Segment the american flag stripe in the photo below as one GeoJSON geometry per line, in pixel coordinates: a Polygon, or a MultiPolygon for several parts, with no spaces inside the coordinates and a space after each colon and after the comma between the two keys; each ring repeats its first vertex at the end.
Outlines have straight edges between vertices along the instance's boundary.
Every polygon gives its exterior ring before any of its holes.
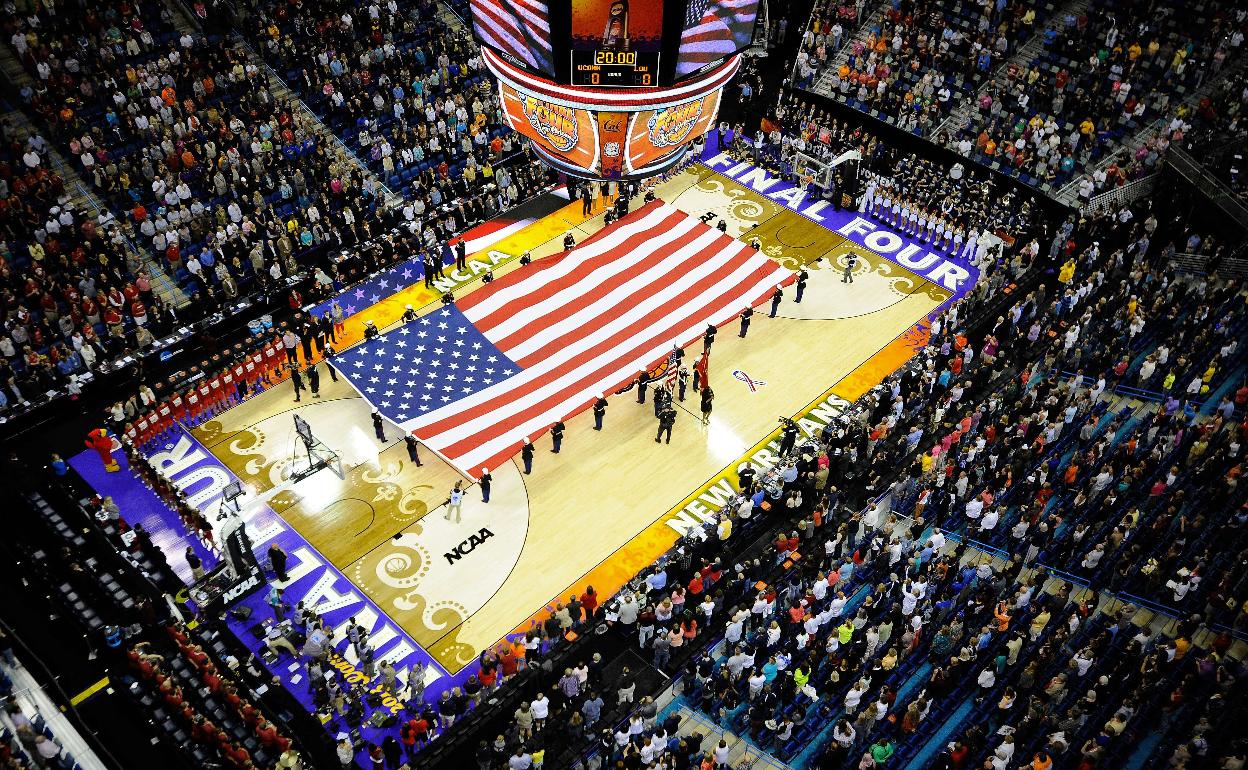
{"type": "Polygon", "coordinates": [[[644,296],[650,285],[667,280],[669,275],[679,270],[681,262],[702,251],[714,247],[714,235],[703,233],[692,241],[684,244],[670,243],[661,245],[655,253],[631,266],[633,270],[610,285],[599,287],[586,287],[591,293],[584,294],[580,305],[570,304],[552,314],[541,329],[530,328],[522,337],[513,341],[506,341],[500,346],[509,350],[518,364],[527,367],[560,350],[558,343],[562,340],[575,340],[578,331],[584,324],[599,322],[602,306],[628,310],[635,297],[644,296]]]}
{"type": "Polygon", "coordinates": [[[511,0],[506,4],[496,0],[473,0],[471,7],[477,34],[485,44],[495,47],[534,67],[550,72],[553,55],[551,44],[547,4],[533,0],[511,0]]]}
{"type": "MultiPolygon", "coordinates": [[[[678,76],[691,73],[706,65],[732,54],[750,43],[757,14],[758,0],[712,0],[694,3],[702,12],[699,19],[688,18],[686,29],[682,33],[677,68],[678,76]]],[[[691,5],[690,14],[696,13],[695,8],[691,5]]]]}
{"type": "MultiPolygon", "coordinates": [[[[581,279],[580,295],[570,298],[566,295],[536,296],[534,304],[517,312],[506,314],[499,312],[484,320],[471,319],[501,347],[513,351],[514,360],[532,355],[543,336],[565,325],[570,318],[592,322],[594,309],[591,303],[596,294],[609,294],[614,297],[621,293],[644,291],[646,280],[662,280],[668,270],[678,266],[682,244],[678,239],[692,228],[678,226],[649,241],[645,247],[654,249],[632,264],[619,260],[594,271],[592,265],[584,266],[590,273],[581,279]]],[[[701,246],[709,246],[715,239],[703,233],[701,246]]],[[[560,295],[568,287],[559,288],[560,295]]]]}
{"type": "Polygon", "coordinates": [[[597,393],[615,389],[670,351],[674,341],[687,344],[699,338],[707,323],[726,323],[745,306],[761,302],[777,283],[791,281],[792,274],[757,252],[663,203],[654,203],[567,254],[547,258],[544,270],[513,271],[481,298],[466,297],[464,315],[505,354],[519,365],[520,373],[401,424],[457,466],[474,474],[481,466],[494,467],[514,454],[524,436],[532,437],[556,421],[589,407],[597,393]],[[497,335],[504,327],[513,330],[507,339],[497,335]],[[518,314],[525,320],[517,326],[508,320],[518,314]],[[554,292],[545,289],[553,282],[559,286],[554,292]],[[527,296],[528,304],[515,304],[527,296]]]}
{"type": "MultiPolygon", "coordinates": [[[[559,259],[545,259],[536,261],[524,271],[514,271],[493,282],[491,292],[474,292],[456,304],[467,317],[484,318],[508,306],[514,308],[526,305],[526,298],[531,297],[545,285],[558,281],[590,260],[606,254],[633,238],[632,243],[641,242],[647,235],[645,231],[655,227],[671,215],[668,210],[652,209],[628,226],[622,225],[603,231],[559,259]]],[[[644,209],[634,214],[641,214],[644,209]]]]}
{"type": "MultiPolygon", "coordinates": [[[[514,390],[516,386],[525,381],[540,389],[576,371],[578,367],[603,355],[613,353],[641,333],[666,335],[670,326],[657,326],[671,314],[689,313],[688,303],[707,290],[724,266],[716,262],[722,254],[717,254],[646,299],[622,310],[616,297],[606,297],[589,309],[597,311],[606,306],[617,314],[589,335],[572,335],[568,345],[550,344],[548,357],[541,359],[507,382],[482,391],[475,398],[462,400],[442,424],[434,423],[440,415],[430,412],[421,422],[434,431],[440,431],[468,418],[501,416],[495,409],[505,412],[516,408],[518,402],[498,405],[496,398],[514,390]]],[[[676,255],[678,261],[697,255],[706,246],[698,241],[693,241],[676,255]]],[[[642,361],[624,371],[625,379],[631,378],[646,362],[642,361]]],[[[668,337],[660,340],[669,349],[675,337],[668,337]]],[[[665,270],[656,277],[666,277],[669,270],[665,270]]]]}
{"type": "MultiPolygon", "coordinates": [[[[510,429],[502,430],[483,443],[476,434],[444,450],[450,455],[461,455],[466,467],[495,466],[515,453],[522,436],[535,434],[562,417],[555,415],[569,415],[588,407],[597,392],[613,390],[628,382],[638,369],[660,357],[670,348],[670,339],[698,336],[707,321],[700,319],[694,323],[675,321],[665,327],[657,342],[638,344],[623,354],[616,353],[617,368],[604,374],[591,363],[579,369],[591,373],[577,381],[571,388],[561,387],[525,411],[509,418],[510,429]]],[[[732,288],[745,288],[745,292],[718,305],[706,303],[694,309],[702,313],[720,313],[715,318],[722,322],[739,311],[738,303],[761,301],[775,284],[775,276],[770,274],[756,275],[745,285],[734,283],[732,288]]],[[[487,414],[475,427],[488,428],[497,418],[487,414]]],[[[614,342],[625,340],[632,334],[623,332],[614,342]]]]}

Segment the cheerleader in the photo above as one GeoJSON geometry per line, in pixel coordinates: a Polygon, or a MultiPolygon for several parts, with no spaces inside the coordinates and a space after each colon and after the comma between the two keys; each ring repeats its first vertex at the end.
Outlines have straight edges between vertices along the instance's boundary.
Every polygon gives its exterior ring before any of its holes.
{"type": "Polygon", "coordinates": [[[891,212],[891,219],[890,224],[895,227],[900,219],[902,208],[899,196],[894,195],[892,199],[891,212]]]}
{"type": "Polygon", "coordinates": [[[963,229],[959,226],[954,230],[953,239],[953,246],[952,250],[949,250],[951,254],[956,255],[961,251],[963,242],[963,229]]]}
{"type": "Polygon", "coordinates": [[[917,222],[917,237],[923,240],[927,240],[928,226],[928,222],[925,210],[921,209],[918,211],[917,222]]]}

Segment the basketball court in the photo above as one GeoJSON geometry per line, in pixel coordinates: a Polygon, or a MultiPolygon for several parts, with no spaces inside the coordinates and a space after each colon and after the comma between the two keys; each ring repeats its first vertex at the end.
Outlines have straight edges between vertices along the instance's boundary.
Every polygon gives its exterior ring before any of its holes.
{"type": "MultiPolygon", "coordinates": [[[[809,432],[901,365],[926,338],[926,318],[954,294],[783,203],[702,164],[695,164],[657,187],[659,198],[694,217],[713,211],[742,242],[758,237],[762,252],[789,270],[807,269],[811,277],[800,305],[789,286],[776,318],[767,317],[768,303],[757,307],[747,338],[739,339],[737,323],[722,326],[710,359],[710,383],[717,395],[709,424],[702,424],[693,390],[679,407],[671,444],[655,444],[656,420],[651,403],[637,404],[634,391],[610,395],[604,430],[595,432],[589,411],[569,418],[561,454],[553,454],[549,435],[533,437],[537,451],[531,475],[524,475],[518,457],[492,470],[493,482],[489,503],[470,485],[461,522],[447,521],[444,503],[455,481],[474,482],[426,449],[421,468],[410,461],[400,431],[390,424],[385,443],[374,437],[369,404],[343,377],[334,384],[322,369],[320,399],[305,392],[297,404],[289,380],[193,429],[195,438],[385,614],[453,678],[505,635],[525,629],[557,600],[592,585],[605,598],[666,550],[688,527],[713,517],[742,461],[767,466],[780,416],[799,417],[809,432]],[[343,479],[326,469],[293,484],[289,478],[301,452],[291,416],[298,413],[342,460],[343,479]],[[853,284],[841,282],[850,252],[857,256],[853,284]]],[[[470,258],[470,270],[451,275],[457,299],[479,289],[486,268],[499,277],[519,268],[518,257],[528,250],[536,261],[562,250],[563,234],[572,229],[579,242],[602,228],[602,214],[582,218],[580,202],[574,202],[470,258]]],[[[437,292],[416,283],[350,317],[347,334],[357,339],[365,318],[386,329],[410,303],[422,314],[438,310],[437,292]]]]}

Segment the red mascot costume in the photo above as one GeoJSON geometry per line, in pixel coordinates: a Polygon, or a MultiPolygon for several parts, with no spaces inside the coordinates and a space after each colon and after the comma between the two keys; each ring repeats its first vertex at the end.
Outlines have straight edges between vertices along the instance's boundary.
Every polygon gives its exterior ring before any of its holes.
{"type": "Polygon", "coordinates": [[[112,458],[113,444],[113,438],[107,429],[101,428],[90,431],[84,443],[87,447],[97,452],[107,472],[117,472],[121,466],[112,458]]]}

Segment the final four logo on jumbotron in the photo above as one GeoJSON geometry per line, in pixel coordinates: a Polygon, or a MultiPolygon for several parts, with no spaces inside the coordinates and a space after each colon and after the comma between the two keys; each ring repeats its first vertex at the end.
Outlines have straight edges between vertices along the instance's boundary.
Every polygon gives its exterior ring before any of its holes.
{"type": "Polygon", "coordinates": [[[655,111],[649,119],[647,124],[650,143],[657,148],[677,145],[683,142],[688,136],[702,114],[702,99],[690,102],[655,111]]]}
{"type": "Polygon", "coordinates": [[[568,152],[577,145],[579,139],[576,115],[573,109],[543,101],[530,96],[525,96],[521,103],[523,111],[531,126],[557,150],[561,152],[568,152]]]}

